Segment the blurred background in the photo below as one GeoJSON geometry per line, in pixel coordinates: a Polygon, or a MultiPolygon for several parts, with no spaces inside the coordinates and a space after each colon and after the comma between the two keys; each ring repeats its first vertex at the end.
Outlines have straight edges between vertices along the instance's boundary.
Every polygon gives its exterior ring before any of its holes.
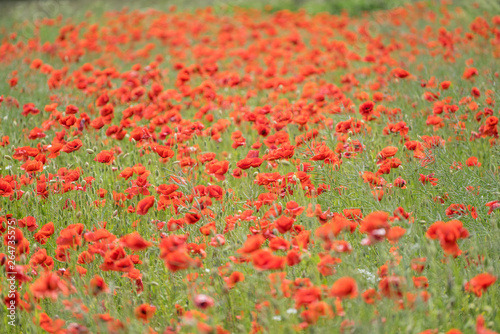
{"type": "Polygon", "coordinates": [[[379,0],[99,0],[0,0],[0,18],[21,19],[23,15],[28,17],[33,15],[37,17],[52,17],[59,14],[77,16],[84,15],[86,11],[99,12],[107,10],[120,10],[126,7],[130,9],[141,9],[154,8],[160,10],[169,10],[173,5],[179,10],[193,10],[197,8],[211,7],[216,11],[229,13],[237,8],[251,8],[269,11],[289,10],[293,11],[304,10],[311,14],[326,12],[333,14],[339,14],[346,12],[352,16],[357,16],[370,11],[390,9],[414,2],[423,2],[434,5],[438,5],[442,1],[452,2],[465,8],[483,9],[489,11],[495,11],[500,13],[500,0],[379,0]]]}

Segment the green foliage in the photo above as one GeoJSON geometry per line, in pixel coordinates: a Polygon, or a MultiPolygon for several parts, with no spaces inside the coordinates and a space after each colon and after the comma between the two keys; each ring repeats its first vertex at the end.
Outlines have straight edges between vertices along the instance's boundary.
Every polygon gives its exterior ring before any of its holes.
{"type": "MultiPolygon", "coordinates": [[[[311,174],[314,184],[326,183],[332,190],[314,198],[308,198],[300,185],[292,186],[293,194],[287,194],[275,201],[284,207],[288,201],[295,201],[301,206],[320,204],[322,209],[340,213],[345,209],[362,208],[364,215],[376,211],[392,212],[401,206],[415,218],[414,223],[405,222],[406,233],[397,246],[384,242],[369,247],[360,245],[364,237],[361,233],[345,234],[344,238],[353,245],[353,253],[338,255],[343,259],[334,276],[322,276],[317,269],[322,249],[321,241],[315,240],[299,265],[284,269],[289,280],[309,278],[315,286],[331,286],[339,277],[350,276],[357,281],[360,292],[378,285],[377,270],[396,256],[389,249],[396,246],[401,262],[393,268],[393,274],[403,278],[408,292],[417,293],[411,282],[416,273],[410,269],[412,259],[426,257],[427,262],[424,274],[429,280],[429,303],[417,298],[414,306],[401,309],[391,300],[385,299],[374,305],[365,304],[361,298],[343,301],[344,315],[330,319],[322,318],[308,332],[321,333],[337,331],[346,318],[355,323],[345,331],[352,333],[415,333],[436,327],[442,334],[454,326],[465,333],[474,332],[477,315],[484,315],[489,328],[499,330],[500,314],[497,310],[500,288],[498,281],[480,298],[464,291],[463,284],[481,272],[500,273],[500,209],[489,216],[484,203],[500,199],[500,147],[490,145],[486,137],[470,141],[468,136],[479,127],[471,112],[461,135],[456,132],[459,119],[451,119],[438,133],[444,139],[453,138],[442,147],[433,149],[434,163],[426,167],[405,148],[398,134],[382,136],[383,128],[394,119],[385,114],[368,123],[372,132],[349,133],[349,141],[359,140],[366,148],[353,159],[344,158],[338,170],[319,161],[311,162],[315,169],[311,174]],[[425,234],[432,222],[449,219],[444,212],[450,203],[462,203],[476,207],[480,219],[473,219],[470,214],[459,218],[470,233],[470,238],[458,242],[464,254],[457,258],[445,257],[438,241],[426,239],[425,234]],[[390,184],[399,176],[408,182],[407,189],[393,188],[379,201],[372,196],[371,189],[360,176],[364,171],[377,171],[377,153],[389,145],[396,146],[403,166],[382,177],[390,184]],[[418,175],[432,173],[439,179],[437,187],[421,184],[418,175]],[[466,167],[464,161],[474,155],[482,164],[481,168],[466,167]],[[442,205],[435,197],[449,195],[447,203],[442,205]],[[455,161],[465,165],[459,170],[449,169],[455,161]],[[482,258],[476,266],[468,262],[482,258]]],[[[249,222],[241,222],[238,228],[225,234],[227,242],[222,248],[207,247],[203,268],[173,273],[166,268],[156,245],[140,253],[144,291],[137,296],[135,284],[119,272],[100,270],[101,258],[88,265],[86,277],[71,278],[76,291],[71,297],[61,296],[58,301],[41,300],[41,310],[35,309],[30,313],[19,311],[18,333],[40,333],[40,327],[31,320],[44,311],[53,318],[76,321],[75,312],[84,314],[78,321],[94,333],[108,331],[104,323],[95,319],[94,315],[107,313],[127,324],[128,333],[145,333],[148,326],[161,333],[172,319],[180,320],[174,304],[194,310],[192,297],[198,290],[216,299],[216,307],[206,310],[210,326],[220,324],[233,333],[249,332],[257,303],[270,302],[259,314],[259,322],[270,333],[291,333],[301,321],[293,299],[285,296],[278,284],[271,290],[268,272],[259,272],[249,263],[231,264],[231,269],[241,271],[247,279],[229,291],[218,271],[247,239],[249,222]],[[89,281],[95,275],[101,275],[114,293],[104,294],[97,298],[87,293],[89,281]],[[154,317],[147,326],[134,318],[134,309],[144,302],[158,307],[154,317]],[[89,313],[64,308],[60,301],[80,299],[89,313]],[[193,274],[192,282],[186,279],[187,274],[193,274]]],[[[114,205],[111,191],[123,192],[130,184],[117,176],[117,172],[141,162],[151,173],[148,180],[154,186],[169,183],[173,174],[190,180],[179,189],[188,195],[197,184],[187,176],[196,175],[200,184],[218,183],[226,190],[235,190],[237,199],[227,192],[223,200],[212,205],[218,232],[225,227],[225,217],[245,211],[245,203],[267,190],[254,183],[254,172],[287,174],[298,170],[291,162],[280,162],[277,168],[263,166],[248,171],[248,177],[239,179],[228,176],[225,182],[209,180],[202,169],[182,168],[174,158],[163,164],[155,154],[143,155],[133,141],[106,139],[105,128],[82,134],[83,149],[51,159],[42,173],[56,173],[62,167],[70,169],[81,167],[83,176],[96,178],[90,190],[56,194],[44,200],[35,195],[36,183],[26,185],[24,198],[16,202],[1,198],[0,208],[19,217],[36,216],[40,225],[52,220],[56,225],[56,234],[44,245],[36,244],[29,233],[32,250],[44,247],[52,257],[57,247],[57,233],[70,224],[81,223],[90,231],[105,220],[108,230],[119,237],[136,231],[157,243],[161,234],[150,221],[159,220],[166,221],[174,216],[171,212],[152,210],[142,217],[127,212],[127,208],[114,205]],[[111,167],[94,161],[96,153],[118,144],[122,150],[111,167]],[[105,207],[93,206],[99,187],[109,190],[105,207]],[[61,210],[67,200],[74,200],[77,210],[61,210]]],[[[483,51],[491,46],[487,41],[480,41],[476,49],[460,48],[460,59],[453,64],[421,52],[419,63],[398,59],[410,73],[418,73],[418,79],[391,81],[384,89],[384,93],[395,98],[383,102],[385,107],[402,109],[399,120],[408,123],[413,141],[437,133],[426,124],[426,116],[431,113],[433,104],[423,98],[422,83],[434,76],[438,82],[450,79],[454,84],[444,93],[456,103],[476,85],[482,92],[493,88],[495,101],[500,101],[497,75],[498,59],[483,51]],[[483,75],[474,83],[462,80],[463,62],[471,57],[483,75]]],[[[234,15],[236,8],[255,8],[267,11],[258,15],[266,15],[281,10],[304,10],[312,14],[327,12],[335,14],[346,12],[359,18],[366,12],[391,9],[405,3],[376,0],[328,1],[310,0],[279,1],[266,2],[126,2],[60,2],[55,6],[40,2],[17,5],[6,10],[9,14],[2,20],[3,34],[18,32],[26,40],[32,36],[34,19],[61,15],[76,22],[84,20],[86,10],[93,11],[88,24],[100,22],[104,11],[121,8],[124,4],[145,12],[148,6],[166,11],[173,3],[182,11],[211,5],[217,15],[234,15]],[[23,18],[28,18],[28,25],[23,25],[23,18]]],[[[46,78],[34,73],[21,57],[10,63],[0,64],[0,95],[15,96],[21,104],[33,102],[42,110],[54,92],[47,87],[46,78]],[[18,88],[10,88],[6,78],[15,70],[19,71],[20,82],[18,88]]],[[[15,147],[35,144],[27,139],[26,132],[41,124],[48,117],[44,112],[28,117],[21,116],[19,109],[4,104],[0,109],[0,135],[10,136],[10,145],[0,148],[0,176],[20,174],[20,162],[11,159],[15,147]]],[[[196,135],[187,143],[203,152],[227,152],[232,171],[237,161],[244,158],[248,149],[232,149],[231,131],[239,129],[250,144],[262,139],[247,122],[239,127],[232,123],[230,131],[222,133],[220,142],[196,135]]],[[[95,101],[95,96],[86,96],[72,86],[57,92],[65,104],[73,102],[84,108],[95,101]]],[[[453,22],[453,28],[464,28],[487,8],[497,8],[495,4],[480,0],[478,9],[472,8],[453,22]]],[[[403,26],[396,29],[384,20],[377,20],[375,29],[386,40],[409,33],[409,27],[403,26]]],[[[64,64],[56,57],[41,53],[36,55],[45,62],[74,70],[86,62],[95,61],[96,55],[85,54],[79,63],[64,64]]],[[[341,77],[366,65],[358,61],[353,67],[323,74],[322,79],[341,86],[341,77]]],[[[333,129],[324,126],[319,133],[329,148],[334,149],[340,142],[333,129]]],[[[314,232],[320,225],[317,219],[302,214],[297,223],[314,232]]],[[[52,41],[58,36],[58,28],[43,27],[40,34],[41,42],[52,41]]],[[[343,112],[329,115],[333,125],[351,118],[360,118],[358,114],[343,112]]],[[[248,105],[254,107],[269,99],[268,92],[263,91],[248,99],[248,105]]],[[[200,226],[210,221],[203,216],[198,225],[186,226],[182,233],[198,236],[200,226]]],[[[175,82],[172,57],[163,51],[169,71],[165,81],[175,82]]],[[[65,262],[56,261],[55,268],[76,272],[76,261],[65,262]]],[[[295,123],[285,127],[292,140],[304,132],[295,123]]],[[[182,110],[183,119],[193,119],[198,109],[191,105],[182,110]]],[[[296,157],[309,162],[307,146],[296,149],[296,157]]],[[[131,64],[118,59],[112,64],[122,71],[130,70],[131,64]]],[[[279,96],[294,102],[300,95],[300,89],[279,96]]],[[[215,119],[231,119],[228,110],[216,110],[215,119]]],[[[43,145],[48,145],[56,132],[50,129],[48,138],[35,141],[43,145]]],[[[355,19],[349,29],[356,33],[363,23],[355,19]]],[[[182,332],[197,332],[196,326],[185,326],[182,332]]],[[[238,87],[232,94],[241,97],[247,93],[238,87]]],[[[0,329],[7,328],[6,318],[0,317],[0,329]]],[[[120,78],[110,78],[110,84],[119,86],[120,78]]],[[[201,85],[203,78],[194,78],[192,86],[201,85]]],[[[370,81],[370,76],[359,72],[359,79],[370,81]]],[[[142,41],[133,46],[138,49],[150,41],[142,41]]],[[[70,256],[75,260],[80,251],[72,250],[70,256]]],[[[138,204],[136,199],[126,201],[126,206],[138,204]]],[[[28,285],[23,285],[20,292],[29,293],[28,285]]],[[[179,210],[184,213],[192,208],[186,205],[179,210]]],[[[422,21],[415,24],[421,28],[429,22],[422,21]]],[[[347,92],[351,99],[359,90],[347,92]]],[[[147,125],[148,120],[140,119],[139,125],[147,125]]],[[[116,111],[121,113],[126,106],[120,105],[116,111]]],[[[1,280],[1,292],[7,287],[1,280]]]]}

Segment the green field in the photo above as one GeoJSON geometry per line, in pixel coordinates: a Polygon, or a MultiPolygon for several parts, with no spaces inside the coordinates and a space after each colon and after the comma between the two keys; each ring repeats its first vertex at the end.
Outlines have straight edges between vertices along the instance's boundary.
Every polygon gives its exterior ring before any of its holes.
{"type": "Polygon", "coordinates": [[[500,68],[500,3],[493,1],[350,1],[207,1],[142,2],[114,1],[104,2],[39,1],[0,3],[0,222],[0,259],[1,333],[294,333],[493,333],[500,330],[500,142],[498,133],[500,68]]]}

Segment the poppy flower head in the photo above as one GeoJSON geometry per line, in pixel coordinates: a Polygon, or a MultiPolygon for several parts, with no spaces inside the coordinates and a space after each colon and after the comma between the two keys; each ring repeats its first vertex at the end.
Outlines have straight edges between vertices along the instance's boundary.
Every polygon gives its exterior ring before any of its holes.
{"type": "Polygon", "coordinates": [[[122,244],[125,248],[128,248],[134,251],[139,251],[144,250],[151,246],[152,244],[153,243],[149,242],[142,238],[138,232],[133,232],[133,233],[123,236],[120,240],[122,244]]]}
{"type": "Polygon", "coordinates": [[[114,152],[110,150],[104,150],[100,152],[99,152],[94,159],[94,161],[110,165],[114,160],[115,159],[114,154],[114,152]]]}
{"type": "Polygon", "coordinates": [[[496,281],[497,279],[498,278],[488,273],[484,273],[476,276],[470,280],[470,281],[465,284],[465,290],[474,293],[477,297],[481,297],[483,292],[487,290],[489,286],[493,285],[496,281]]]}
{"type": "Polygon", "coordinates": [[[154,315],[156,311],[156,307],[152,305],[146,304],[142,304],[135,308],[134,313],[137,319],[139,319],[146,323],[150,321],[150,320],[154,315]]]}
{"type": "Polygon", "coordinates": [[[89,287],[89,291],[92,295],[96,296],[101,293],[105,293],[109,292],[109,289],[107,285],[102,277],[98,275],[96,275],[90,280],[89,287]]]}
{"type": "Polygon", "coordinates": [[[335,281],[330,291],[331,296],[343,299],[344,298],[354,298],[358,296],[358,291],[356,282],[353,278],[349,277],[342,277],[335,281]]]}
{"type": "Polygon", "coordinates": [[[431,239],[438,239],[445,253],[456,257],[462,253],[458,246],[457,241],[460,239],[467,238],[469,235],[468,231],[464,228],[462,223],[457,220],[452,220],[447,223],[440,221],[433,223],[426,232],[426,236],[431,239]]]}

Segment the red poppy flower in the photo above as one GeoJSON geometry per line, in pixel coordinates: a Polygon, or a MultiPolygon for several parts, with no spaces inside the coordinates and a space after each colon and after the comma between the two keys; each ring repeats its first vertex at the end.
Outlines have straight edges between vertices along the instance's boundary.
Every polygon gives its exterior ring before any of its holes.
{"type": "Polygon", "coordinates": [[[11,185],[10,183],[0,179],[0,196],[5,197],[9,197],[13,195],[14,194],[14,190],[11,185]]]}
{"type": "Polygon", "coordinates": [[[353,278],[349,277],[343,277],[335,281],[330,291],[330,295],[336,297],[343,299],[344,298],[355,298],[358,294],[357,286],[356,282],[353,278]]]}
{"type": "Polygon", "coordinates": [[[99,152],[93,160],[101,163],[104,163],[110,165],[114,160],[115,159],[113,151],[108,151],[104,150],[104,151],[99,152]]]}
{"type": "Polygon", "coordinates": [[[141,320],[146,323],[153,317],[156,311],[156,307],[152,305],[144,304],[142,304],[136,308],[134,312],[136,318],[141,320]]]}
{"type": "Polygon", "coordinates": [[[98,275],[96,275],[90,280],[89,285],[89,292],[94,296],[96,296],[102,293],[108,293],[109,289],[107,285],[102,277],[98,275]]]}
{"type": "Polygon", "coordinates": [[[225,180],[225,174],[227,173],[229,165],[229,161],[211,161],[213,162],[209,162],[206,166],[206,172],[210,175],[214,176],[217,180],[221,181],[225,180]]]}
{"type": "Polygon", "coordinates": [[[285,262],[285,258],[273,255],[269,250],[260,249],[252,253],[251,258],[252,256],[252,262],[255,268],[259,270],[264,270],[283,269],[285,262]]]}
{"type": "Polygon", "coordinates": [[[405,78],[410,76],[410,73],[403,69],[400,68],[396,68],[392,70],[392,75],[397,78],[405,78]]]}
{"type": "Polygon", "coordinates": [[[466,165],[470,167],[476,166],[479,167],[481,166],[481,164],[476,157],[469,157],[466,161],[466,165]]]}
{"type": "Polygon", "coordinates": [[[489,286],[493,285],[496,281],[497,279],[498,278],[488,273],[484,273],[476,276],[468,282],[465,285],[465,290],[472,292],[477,295],[475,296],[481,297],[483,292],[485,292],[489,286]]]}
{"type": "Polygon", "coordinates": [[[294,223],[295,219],[290,217],[283,216],[279,218],[274,223],[279,232],[283,234],[291,230],[294,223]]]}
{"type": "Polygon", "coordinates": [[[433,223],[426,232],[426,236],[431,239],[438,239],[442,247],[446,254],[452,255],[456,257],[462,253],[458,246],[457,241],[460,239],[467,238],[469,235],[468,231],[464,228],[461,222],[457,220],[452,220],[447,223],[440,221],[433,223]]]}
{"type": "Polygon", "coordinates": [[[68,142],[62,147],[61,151],[66,153],[70,153],[79,150],[83,145],[82,141],[79,139],[75,139],[74,141],[68,142]]]}
{"type": "Polygon", "coordinates": [[[27,173],[31,173],[29,174],[35,173],[42,172],[44,164],[42,162],[35,160],[27,160],[20,168],[23,170],[27,173]]]}
{"type": "Polygon", "coordinates": [[[134,251],[141,251],[146,249],[151,246],[152,246],[152,243],[147,241],[142,238],[138,232],[133,232],[130,234],[126,235],[121,238],[120,237],[120,241],[123,246],[123,247],[128,248],[134,251]]]}
{"type": "Polygon", "coordinates": [[[153,196],[149,196],[145,198],[138,202],[136,210],[136,213],[140,215],[146,215],[150,208],[153,207],[153,206],[155,202],[155,197],[153,196]]]}

